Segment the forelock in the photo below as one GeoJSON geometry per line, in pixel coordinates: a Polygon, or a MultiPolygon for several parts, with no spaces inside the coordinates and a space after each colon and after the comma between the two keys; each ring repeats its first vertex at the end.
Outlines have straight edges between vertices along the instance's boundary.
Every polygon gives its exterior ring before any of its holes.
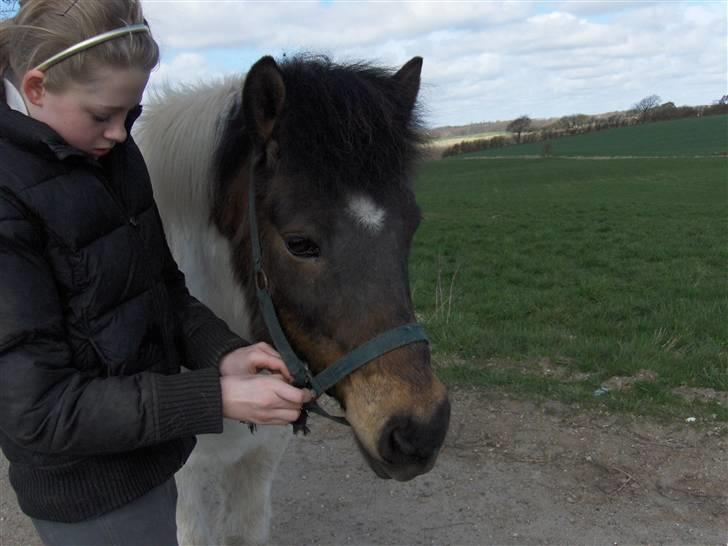
{"type": "Polygon", "coordinates": [[[298,56],[280,63],[286,89],[286,104],[280,121],[278,138],[281,150],[281,158],[290,168],[304,169],[314,183],[338,186],[332,189],[354,188],[377,192],[382,184],[404,183],[408,172],[417,155],[421,142],[421,127],[417,110],[411,111],[392,76],[394,71],[361,63],[346,65],[333,64],[327,57],[298,56]]]}

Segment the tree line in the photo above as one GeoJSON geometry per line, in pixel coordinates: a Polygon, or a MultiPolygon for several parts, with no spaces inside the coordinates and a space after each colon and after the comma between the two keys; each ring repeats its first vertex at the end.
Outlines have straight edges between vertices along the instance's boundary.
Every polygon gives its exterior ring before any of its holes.
{"type": "Polygon", "coordinates": [[[658,95],[651,95],[635,103],[630,110],[609,115],[595,116],[580,114],[564,116],[539,128],[534,128],[534,124],[529,116],[521,116],[507,124],[506,130],[512,134],[488,138],[463,141],[445,148],[442,153],[442,158],[471,152],[500,148],[518,144],[537,142],[546,142],[545,146],[549,146],[548,141],[563,137],[607,129],[651,122],[728,113],[728,95],[725,95],[711,105],[703,106],[677,106],[672,102],[662,103],[658,95]]]}

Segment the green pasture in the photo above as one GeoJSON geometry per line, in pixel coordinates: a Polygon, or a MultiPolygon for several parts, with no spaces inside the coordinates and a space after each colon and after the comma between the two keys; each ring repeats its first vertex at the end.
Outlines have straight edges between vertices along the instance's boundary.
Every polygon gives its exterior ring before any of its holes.
{"type": "MultiPolygon", "coordinates": [[[[425,217],[416,237],[410,264],[414,304],[431,337],[434,359],[442,377],[450,383],[497,386],[515,392],[656,415],[728,420],[728,408],[714,403],[686,402],[672,391],[681,386],[728,391],[728,161],[724,158],[682,158],[662,159],[571,160],[558,158],[469,160],[454,158],[425,164],[416,181],[416,192],[425,217]],[[594,390],[615,376],[633,378],[632,387],[595,397],[594,390]]],[[[628,151],[619,144],[630,139],[636,147],[638,128],[628,128],[611,148],[616,155],[640,155],[652,142],[628,151]]],[[[685,145],[691,154],[705,155],[726,146],[712,142],[695,148],[685,145]]],[[[705,130],[715,131],[728,117],[706,120],[705,130]]],[[[668,143],[659,148],[659,155],[682,155],[668,143]]],[[[582,138],[602,138],[601,132],[582,138]]]]}
{"type": "MultiPolygon", "coordinates": [[[[728,153],[728,114],[650,123],[628,127],[610,129],[548,141],[551,147],[550,156],[675,156],[679,157],[708,156],[728,153]]],[[[516,156],[543,155],[545,142],[538,142],[471,153],[462,157],[516,156]]]]}

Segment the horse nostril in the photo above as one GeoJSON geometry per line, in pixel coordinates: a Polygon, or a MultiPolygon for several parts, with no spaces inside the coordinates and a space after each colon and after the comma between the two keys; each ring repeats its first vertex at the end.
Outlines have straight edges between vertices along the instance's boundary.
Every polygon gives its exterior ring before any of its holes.
{"type": "Polygon", "coordinates": [[[391,419],[380,440],[380,455],[385,462],[394,465],[426,464],[438,451],[441,443],[432,441],[432,434],[428,427],[406,417],[396,417],[391,419]]]}
{"type": "Polygon", "coordinates": [[[394,451],[399,451],[400,454],[411,456],[416,456],[416,448],[412,442],[407,437],[406,432],[398,429],[393,431],[391,435],[391,443],[394,451]]]}
{"type": "Polygon", "coordinates": [[[423,423],[408,416],[398,416],[392,417],[382,431],[379,443],[379,454],[386,463],[397,465],[426,464],[437,454],[444,440],[449,420],[450,408],[449,404],[446,400],[438,409],[429,422],[423,423]]]}
{"type": "Polygon", "coordinates": [[[386,463],[398,465],[415,463],[422,460],[416,445],[416,424],[410,419],[406,417],[393,417],[383,431],[380,442],[380,455],[386,463]]]}

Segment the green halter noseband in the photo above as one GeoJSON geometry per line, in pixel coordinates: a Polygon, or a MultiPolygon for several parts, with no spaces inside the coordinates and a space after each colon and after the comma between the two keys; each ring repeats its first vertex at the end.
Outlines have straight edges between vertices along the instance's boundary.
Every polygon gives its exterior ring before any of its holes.
{"type": "MultiPolygon", "coordinates": [[[[269,290],[268,280],[263,268],[261,247],[257,222],[255,199],[255,185],[251,177],[249,185],[249,214],[250,232],[257,298],[263,318],[274,345],[279,352],[294,380],[294,385],[300,388],[310,388],[317,398],[351,373],[378,357],[395,349],[415,342],[428,341],[421,325],[416,323],[406,324],[383,333],[357,347],[320,373],[314,376],[307,364],[300,359],[292,348],[279,322],[269,290]]],[[[295,433],[303,431],[305,435],[308,431],[306,424],[308,412],[316,413],[343,424],[349,425],[345,418],[329,415],[315,400],[305,405],[298,420],[293,425],[295,433]]]]}

